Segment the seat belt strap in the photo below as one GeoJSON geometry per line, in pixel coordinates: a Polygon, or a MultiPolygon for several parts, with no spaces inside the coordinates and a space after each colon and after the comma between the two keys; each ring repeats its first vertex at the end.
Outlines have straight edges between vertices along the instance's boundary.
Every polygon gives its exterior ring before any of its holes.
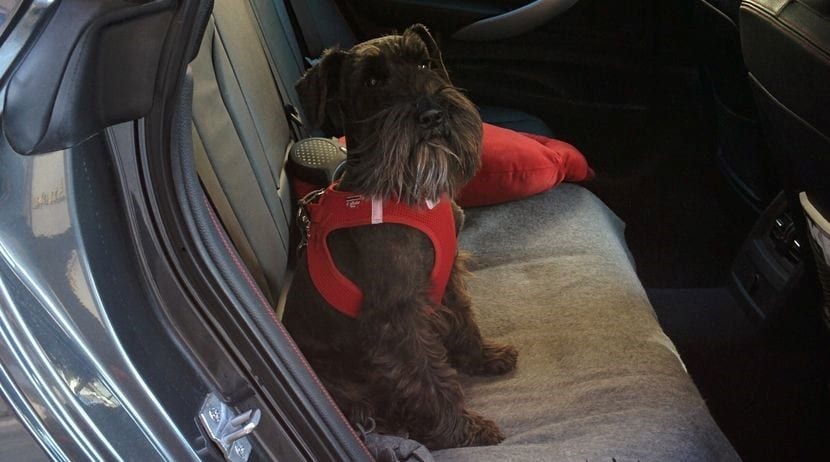
{"type": "Polygon", "coordinates": [[[810,237],[815,245],[815,258],[826,266],[830,266],[830,222],[815,206],[810,200],[806,192],[799,192],[799,200],[807,218],[810,237]]]}
{"type": "Polygon", "coordinates": [[[313,60],[317,58],[322,54],[324,47],[322,40],[318,32],[317,24],[314,19],[314,15],[309,7],[307,0],[288,0],[293,15],[296,20],[304,45],[304,50],[306,54],[306,60],[309,65],[313,64],[313,60]]]}
{"type": "Polygon", "coordinates": [[[255,0],[249,0],[250,10],[254,18],[257,25],[256,32],[262,49],[265,54],[273,80],[277,86],[277,89],[283,105],[283,110],[295,141],[303,139],[307,137],[299,110],[290,99],[290,95],[274,60],[273,53],[263,33],[264,26],[257,9],[257,5],[253,4],[255,0]]]}

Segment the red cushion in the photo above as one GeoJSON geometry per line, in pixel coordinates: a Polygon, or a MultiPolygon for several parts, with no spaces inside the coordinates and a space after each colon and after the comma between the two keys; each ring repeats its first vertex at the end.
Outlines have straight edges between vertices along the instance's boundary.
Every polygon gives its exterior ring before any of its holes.
{"type": "MultiPolygon", "coordinates": [[[[564,181],[577,182],[588,180],[595,175],[585,158],[576,148],[565,142],[543,136],[514,131],[485,123],[483,127],[482,164],[478,173],[462,190],[456,200],[460,206],[477,206],[497,204],[523,198],[543,192],[564,181]]],[[[291,181],[294,188],[295,197],[301,198],[307,193],[326,185],[311,185],[295,178],[291,181]]]]}
{"type": "Polygon", "coordinates": [[[594,173],[581,153],[570,144],[543,136],[514,131],[485,123],[483,128],[482,165],[477,175],[464,187],[456,201],[463,206],[478,206],[495,204],[519,199],[543,192],[564,181],[573,182],[585,181],[593,177],[594,173]]]}

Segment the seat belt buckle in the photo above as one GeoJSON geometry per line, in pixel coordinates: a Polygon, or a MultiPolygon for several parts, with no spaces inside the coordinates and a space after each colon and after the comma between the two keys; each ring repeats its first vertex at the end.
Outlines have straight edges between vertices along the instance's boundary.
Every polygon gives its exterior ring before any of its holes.
{"type": "Polygon", "coordinates": [[[293,104],[287,103],[284,107],[285,112],[290,121],[298,127],[302,127],[303,123],[302,119],[298,110],[293,104]]]}
{"type": "Polygon", "coordinates": [[[304,124],[298,109],[292,103],[288,103],[284,105],[284,110],[288,121],[291,126],[294,136],[297,141],[302,140],[305,136],[302,128],[304,124]]]}

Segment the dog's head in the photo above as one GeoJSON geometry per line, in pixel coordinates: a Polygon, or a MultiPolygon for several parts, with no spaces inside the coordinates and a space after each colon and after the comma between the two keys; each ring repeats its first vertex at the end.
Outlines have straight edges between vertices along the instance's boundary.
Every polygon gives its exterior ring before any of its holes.
{"type": "Polygon", "coordinates": [[[437,45],[425,27],[419,24],[407,29],[403,34],[386,36],[359,44],[347,51],[336,49],[327,50],[319,62],[296,84],[311,123],[317,127],[323,122],[327,107],[336,108],[342,120],[348,148],[348,161],[343,183],[357,193],[383,198],[393,197],[410,204],[419,203],[426,199],[435,201],[443,193],[454,196],[458,189],[472,177],[479,166],[482,131],[481,119],[475,106],[450,82],[437,45]]]}

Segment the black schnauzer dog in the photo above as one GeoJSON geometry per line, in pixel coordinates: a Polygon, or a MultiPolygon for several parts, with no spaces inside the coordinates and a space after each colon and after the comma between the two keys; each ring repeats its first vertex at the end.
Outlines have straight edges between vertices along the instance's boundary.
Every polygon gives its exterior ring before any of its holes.
{"type": "MultiPolygon", "coordinates": [[[[465,256],[452,247],[452,270],[443,297],[438,303],[428,295],[431,289],[430,271],[436,258],[431,239],[422,232],[407,225],[384,223],[337,230],[328,235],[327,243],[333,263],[363,294],[359,315],[352,318],[334,309],[314,286],[305,257],[301,258],[287,302],[284,322],[327,389],[352,423],[365,425],[369,418],[375,419],[379,429],[391,433],[405,432],[431,449],[497,444],[505,438],[495,423],[465,408],[464,394],[456,372],[479,375],[499,375],[515,369],[517,349],[483,340],[474,319],[465,285],[465,256]]],[[[414,25],[400,35],[390,35],[359,44],[347,51],[332,49],[296,84],[312,125],[320,126],[328,109],[341,118],[349,152],[345,174],[335,189],[362,197],[397,201],[415,207],[452,197],[474,175],[480,163],[482,123],[476,108],[450,81],[436,43],[423,25],[414,25]]],[[[463,212],[452,202],[457,232],[463,223],[463,212]]]]}

